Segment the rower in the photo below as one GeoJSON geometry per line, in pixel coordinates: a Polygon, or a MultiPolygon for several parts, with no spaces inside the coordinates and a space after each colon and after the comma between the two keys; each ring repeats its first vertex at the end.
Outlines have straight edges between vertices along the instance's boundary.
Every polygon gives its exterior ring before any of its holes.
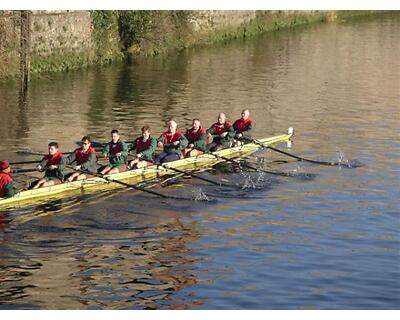
{"type": "Polygon", "coordinates": [[[181,150],[185,149],[188,143],[188,141],[184,135],[177,129],[177,123],[172,120],[168,122],[168,130],[161,135],[157,140],[160,147],[163,147],[163,152],[155,158],[155,163],[159,164],[168,162],[178,160],[181,158],[182,154],[181,150]]]}
{"type": "Polygon", "coordinates": [[[34,189],[61,184],[64,178],[64,172],[66,161],[62,153],[59,152],[59,146],[57,142],[50,142],[48,145],[48,155],[45,155],[41,161],[37,166],[37,170],[41,172],[45,170],[45,174],[43,178],[39,180],[32,183],[34,189]]]}
{"type": "Polygon", "coordinates": [[[199,119],[196,118],[192,120],[192,127],[186,130],[185,136],[188,141],[188,146],[183,151],[184,157],[192,157],[202,155],[206,150],[206,145],[208,136],[206,130],[202,127],[199,119]]]}
{"type": "Polygon", "coordinates": [[[143,126],[141,130],[142,134],[141,136],[136,138],[131,146],[130,150],[135,150],[136,154],[135,159],[129,163],[129,169],[136,169],[146,167],[153,164],[153,158],[155,151],[157,147],[157,139],[151,136],[149,126],[143,126]]]}
{"type": "Polygon", "coordinates": [[[17,192],[17,191],[13,184],[13,179],[11,175],[11,170],[9,162],[10,161],[4,160],[0,162],[0,198],[6,197],[10,197],[14,196],[17,192]]]}
{"type": "Polygon", "coordinates": [[[235,132],[232,126],[226,119],[225,113],[220,113],[218,117],[218,121],[211,126],[207,131],[210,139],[212,138],[212,142],[207,146],[208,150],[212,152],[228,148],[231,146],[235,132]]]}
{"type": "Polygon", "coordinates": [[[253,127],[252,120],[250,117],[250,113],[248,109],[244,109],[241,113],[241,118],[240,118],[234,122],[233,127],[235,131],[235,133],[233,145],[236,146],[240,146],[246,142],[246,140],[251,140],[251,136],[250,131],[251,131],[253,127]]]}
{"type": "Polygon", "coordinates": [[[66,181],[70,182],[76,180],[82,180],[94,177],[94,175],[90,175],[89,173],[97,173],[97,160],[95,148],[91,147],[91,140],[89,136],[84,136],[81,140],[82,146],[74,150],[67,158],[66,162],[69,166],[75,162],[77,164],[72,168],[76,171],[68,175],[66,181]],[[88,174],[80,172],[80,170],[87,172],[88,174]]]}
{"type": "Polygon", "coordinates": [[[120,136],[118,130],[114,129],[111,132],[111,141],[107,143],[102,151],[104,158],[109,158],[109,164],[102,168],[101,169],[100,173],[104,175],[105,174],[112,174],[126,171],[126,161],[128,153],[128,145],[120,140],[120,136]]]}

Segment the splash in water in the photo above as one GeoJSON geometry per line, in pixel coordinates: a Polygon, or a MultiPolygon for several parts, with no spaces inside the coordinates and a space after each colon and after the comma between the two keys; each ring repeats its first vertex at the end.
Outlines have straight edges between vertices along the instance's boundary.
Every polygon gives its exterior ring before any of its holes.
{"type": "Polygon", "coordinates": [[[339,167],[354,168],[356,168],[364,166],[364,164],[356,159],[352,160],[347,159],[344,152],[337,148],[336,147],[338,156],[337,157],[339,165],[339,167]]]}
{"type": "Polygon", "coordinates": [[[249,174],[245,172],[241,172],[241,174],[244,178],[244,182],[242,186],[242,189],[256,189],[256,184],[253,179],[253,177],[249,174]]]}
{"type": "Polygon", "coordinates": [[[192,191],[194,195],[194,200],[197,201],[210,201],[209,197],[206,194],[200,187],[199,189],[197,189],[193,191],[192,191]]]}
{"type": "Polygon", "coordinates": [[[349,161],[346,157],[344,152],[337,148],[336,147],[337,157],[337,161],[339,165],[339,169],[340,168],[343,166],[351,168],[351,165],[349,161]]]}

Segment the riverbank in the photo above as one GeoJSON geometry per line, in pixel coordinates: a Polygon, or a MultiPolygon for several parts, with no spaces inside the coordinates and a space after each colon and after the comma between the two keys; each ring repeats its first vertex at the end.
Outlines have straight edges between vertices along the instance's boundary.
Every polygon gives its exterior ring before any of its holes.
{"type": "MultiPolygon", "coordinates": [[[[137,55],[153,56],[200,46],[211,45],[236,39],[253,37],[261,34],[318,22],[330,22],[350,18],[354,16],[376,14],[372,11],[91,11],[30,11],[29,28],[29,70],[33,77],[51,72],[65,71],[93,65],[100,65],[123,59],[130,54],[137,55]]],[[[0,15],[0,80],[14,79],[18,77],[20,68],[21,36],[20,11],[2,11],[0,15]]]]}

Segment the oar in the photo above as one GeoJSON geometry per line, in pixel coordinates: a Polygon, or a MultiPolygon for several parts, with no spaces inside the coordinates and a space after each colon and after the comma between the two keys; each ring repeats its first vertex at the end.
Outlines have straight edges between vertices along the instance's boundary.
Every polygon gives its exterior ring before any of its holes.
{"type": "Polygon", "coordinates": [[[191,176],[191,177],[199,179],[212,184],[215,185],[220,186],[237,187],[237,186],[230,184],[225,184],[221,182],[216,182],[216,181],[205,178],[193,173],[186,171],[185,171],[163,164],[158,165],[168,170],[170,170],[187,175],[191,176]]]}
{"type": "Polygon", "coordinates": [[[13,175],[14,173],[18,173],[33,172],[38,171],[37,168],[29,168],[25,169],[18,169],[12,170],[13,175]]]}
{"type": "Polygon", "coordinates": [[[42,160],[32,160],[30,161],[13,162],[10,162],[10,165],[15,165],[30,164],[37,163],[37,164],[42,160]]]}
{"type": "Polygon", "coordinates": [[[330,162],[318,160],[309,159],[295,155],[268,145],[266,145],[259,141],[255,139],[253,139],[243,138],[246,140],[254,143],[264,148],[270,149],[274,151],[285,155],[296,159],[299,161],[303,161],[315,164],[330,166],[344,166],[349,168],[353,168],[362,166],[362,164],[361,163],[353,162],[351,165],[350,163],[334,162],[335,161],[330,162]]]}
{"type": "MultiPolygon", "coordinates": [[[[102,151],[102,150],[106,144],[107,143],[96,142],[98,141],[92,141],[91,144],[92,147],[96,149],[96,151],[102,151]]],[[[134,142],[132,141],[123,141],[127,144],[131,144],[134,142]]],[[[82,143],[79,141],[74,142],[78,145],[79,145],[82,143]]]]}
{"type": "Polygon", "coordinates": [[[194,200],[190,198],[189,198],[167,195],[143,188],[136,185],[127,183],[117,180],[115,180],[102,174],[98,173],[93,173],[85,170],[79,169],[77,170],[70,166],[66,166],[69,168],[75,171],[90,175],[91,175],[102,178],[107,181],[109,182],[113,182],[131,188],[147,193],[158,196],[158,197],[174,199],[179,200],[194,200]]]}
{"type": "Polygon", "coordinates": [[[211,152],[202,151],[205,152],[205,153],[221,159],[247,168],[256,171],[265,173],[279,176],[292,177],[303,177],[308,179],[312,179],[316,176],[315,174],[305,173],[296,173],[296,174],[289,172],[285,172],[273,171],[257,168],[252,166],[245,163],[241,163],[237,161],[223,156],[217,155],[211,152]]]}

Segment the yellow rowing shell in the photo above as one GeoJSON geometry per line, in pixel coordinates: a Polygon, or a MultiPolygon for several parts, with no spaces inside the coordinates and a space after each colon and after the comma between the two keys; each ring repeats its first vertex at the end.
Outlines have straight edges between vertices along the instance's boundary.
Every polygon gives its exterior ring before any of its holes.
{"type": "MultiPolygon", "coordinates": [[[[64,198],[78,194],[83,194],[112,189],[121,188],[120,184],[114,183],[100,177],[93,177],[95,178],[80,181],[66,182],[59,185],[30,190],[22,191],[10,198],[0,198],[0,209],[17,208],[56,199],[64,198]]],[[[232,159],[245,157],[253,153],[262,148],[259,144],[254,143],[250,143],[239,147],[235,147],[214,152],[215,156],[209,154],[169,162],[167,166],[182,170],[193,171],[208,168],[225,160],[215,157],[220,156],[232,159]]],[[[176,175],[175,171],[153,165],[148,167],[110,175],[106,177],[113,180],[123,181],[131,183],[139,183],[152,180],[158,177],[169,175],[176,175]]],[[[290,128],[288,134],[280,135],[258,140],[261,144],[268,145],[288,141],[293,134],[290,128]]]]}

